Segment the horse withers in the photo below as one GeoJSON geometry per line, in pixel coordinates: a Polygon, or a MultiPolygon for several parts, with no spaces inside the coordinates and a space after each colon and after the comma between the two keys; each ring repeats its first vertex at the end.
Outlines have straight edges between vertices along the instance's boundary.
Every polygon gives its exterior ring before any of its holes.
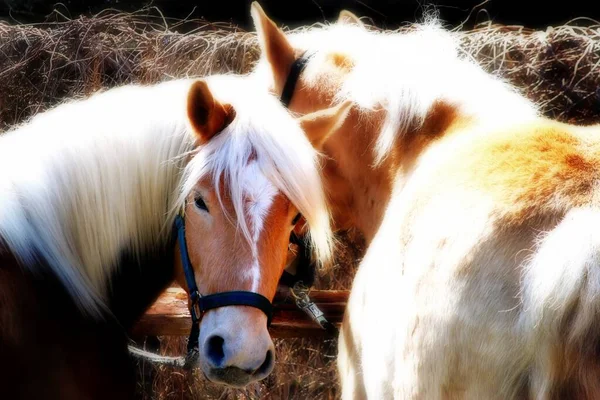
{"type": "MultiPolygon", "coordinates": [[[[3,398],[132,398],[134,389],[132,365],[128,362],[126,330],[173,277],[188,287],[177,247],[183,244],[173,234],[176,217],[184,212],[186,248],[198,292],[204,296],[222,292],[241,291],[272,300],[287,257],[288,237],[300,212],[319,261],[326,264],[331,252],[329,220],[318,168],[318,158],[301,127],[320,129],[331,124],[316,123],[338,116],[327,114],[295,121],[277,99],[240,76],[213,76],[200,80],[177,80],[149,86],[128,85],[64,104],[43,113],[0,137],[0,257],[0,358],[3,362],[0,389],[3,398]],[[152,279],[143,279],[147,266],[152,279]]],[[[210,380],[238,387],[265,377],[273,369],[274,357],[265,311],[252,306],[233,304],[211,309],[200,316],[200,354],[202,370],[210,380]]]]}

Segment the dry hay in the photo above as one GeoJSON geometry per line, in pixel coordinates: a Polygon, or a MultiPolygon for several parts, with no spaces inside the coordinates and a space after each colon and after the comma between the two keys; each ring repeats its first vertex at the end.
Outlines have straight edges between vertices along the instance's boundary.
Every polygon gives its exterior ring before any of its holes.
{"type": "MultiPolygon", "coordinates": [[[[99,89],[132,82],[150,83],[165,79],[225,72],[244,73],[251,69],[259,54],[254,34],[242,31],[230,25],[195,21],[180,22],[169,25],[165,20],[145,14],[120,14],[107,12],[100,16],[44,25],[16,26],[0,22],[0,130],[19,122],[31,115],[64,99],[89,94],[99,89]],[[195,29],[184,34],[176,31],[182,25],[194,25],[195,29]]],[[[460,34],[464,50],[482,64],[488,71],[502,75],[541,105],[548,116],[571,122],[589,123],[598,121],[600,98],[600,26],[592,21],[586,27],[562,26],[542,31],[534,31],[519,27],[488,25],[460,34]]]]}
{"type": "Polygon", "coordinates": [[[151,17],[149,21],[135,15],[105,13],[107,15],[44,25],[15,26],[0,23],[0,130],[20,121],[62,100],[90,94],[97,90],[127,83],[151,83],[167,79],[188,76],[198,76],[220,72],[247,72],[258,56],[255,35],[237,31],[232,26],[196,21],[198,33],[191,32],[185,35],[165,26],[164,21],[151,17]]]}
{"type": "MultiPolygon", "coordinates": [[[[137,15],[107,13],[93,18],[82,18],[50,25],[22,26],[0,25],[0,131],[65,99],[88,95],[97,90],[131,82],[148,83],[174,78],[224,72],[246,73],[251,69],[259,56],[254,34],[241,31],[229,25],[220,25],[199,21],[186,21],[186,26],[194,25],[196,29],[185,34],[177,32],[178,24],[168,25],[160,18],[137,15]]],[[[526,96],[539,103],[546,115],[565,121],[586,124],[600,122],[600,29],[597,23],[590,23],[587,27],[563,26],[542,31],[531,31],[523,28],[492,25],[480,26],[472,31],[459,33],[463,49],[477,60],[490,72],[503,76],[520,89],[526,96]]],[[[274,373],[264,381],[245,390],[227,390],[207,382],[197,375],[189,375],[167,368],[140,364],[140,396],[145,399],[214,398],[334,398],[338,397],[333,359],[325,353],[325,346],[320,339],[277,340],[277,364],[274,373]]],[[[358,261],[364,252],[359,235],[342,235],[340,250],[337,255],[338,267],[330,276],[321,278],[317,286],[323,288],[349,288],[358,261]]],[[[162,354],[181,354],[186,346],[180,338],[160,338],[162,354]]]]}
{"type": "Polygon", "coordinates": [[[587,27],[567,25],[556,27],[550,27],[545,31],[535,31],[519,27],[488,25],[462,34],[462,43],[464,50],[489,71],[504,77],[517,87],[528,97],[540,105],[544,113],[549,117],[572,123],[588,124],[600,122],[600,23],[589,20],[587,27]]]}

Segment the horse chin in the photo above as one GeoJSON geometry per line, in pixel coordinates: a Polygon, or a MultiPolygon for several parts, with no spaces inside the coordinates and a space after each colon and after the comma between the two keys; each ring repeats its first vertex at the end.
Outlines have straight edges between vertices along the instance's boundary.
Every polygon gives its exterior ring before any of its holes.
{"type": "Polygon", "coordinates": [[[251,384],[261,380],[268,376],[271,371],[265,371],[262,373],[249,373],[241,369],[234,367],[226,367],[224,368],[210,368],[207,372],[202,367],[205,377],[210,381],[217,384],[222,384],[232,388],[242,389],[251,384]]]}

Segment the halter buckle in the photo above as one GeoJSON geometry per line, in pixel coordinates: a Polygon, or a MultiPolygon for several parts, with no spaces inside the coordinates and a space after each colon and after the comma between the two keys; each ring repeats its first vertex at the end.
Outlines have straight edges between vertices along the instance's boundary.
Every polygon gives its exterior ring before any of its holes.
{"type": "Polygon", "coordinates": [[[304,312],[310,316],[312,320],[318,323],[323,329],[327,329],[329,322],[324,316],[324,314],[313,301],[309,298],[309,289],[304,285],[302,281],[298,281],[291,290],[296,302],[297,307],[304,311],[304,312]]]}
{"type": "Polygon", "coordinates": [[[201,296],[197,290],[189,294],[191,295],[190,296],[191,302],[190,312],[192,319],[193,323],[195,323],[199,322],[203,313],[201,309],[199,299],[200,301],[201,296]]]}

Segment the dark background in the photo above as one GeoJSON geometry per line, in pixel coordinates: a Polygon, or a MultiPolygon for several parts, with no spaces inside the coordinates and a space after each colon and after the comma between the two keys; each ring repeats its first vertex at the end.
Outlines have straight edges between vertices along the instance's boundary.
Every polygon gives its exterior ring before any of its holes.
{"type": "MultiPolygon", "coordinates": [[[[600,19],[600,2],[596,0],[565,0],[561,1],[517,0],[431,0],[427,2],[414,0],[262,0],[261,4],[267,13],[280,24],[293,27],[306,23],[322,22],[335,19],[341,9],[348,9],[360,16],[370,17],[371,21],[381,27],[394,28],[406,21],[412,21],[419,19],[427,5],[435,5],[443,21],[453,27],[465,21],[465,27],[471,27],[476,23],[491,20],[497,23],[543,29],[550,25],[560,25],[578,17],[600,19]]],[[[153,6],[158,8],[166,17],[179,18],[189,17],[206,19],[213,22],[229,22],[247,30],[253,30],[249,14],[251,0],[69,0],[0,0],[0,19],[16,22],[43,22],[54,8],[70,18],[75,18],[79,15],[89,15],[109,8],[125,11],[134,11],[144,7],[153,6]]],[[[590,22],[580,21],[573,24],[585,25],[590,22]]]]}

